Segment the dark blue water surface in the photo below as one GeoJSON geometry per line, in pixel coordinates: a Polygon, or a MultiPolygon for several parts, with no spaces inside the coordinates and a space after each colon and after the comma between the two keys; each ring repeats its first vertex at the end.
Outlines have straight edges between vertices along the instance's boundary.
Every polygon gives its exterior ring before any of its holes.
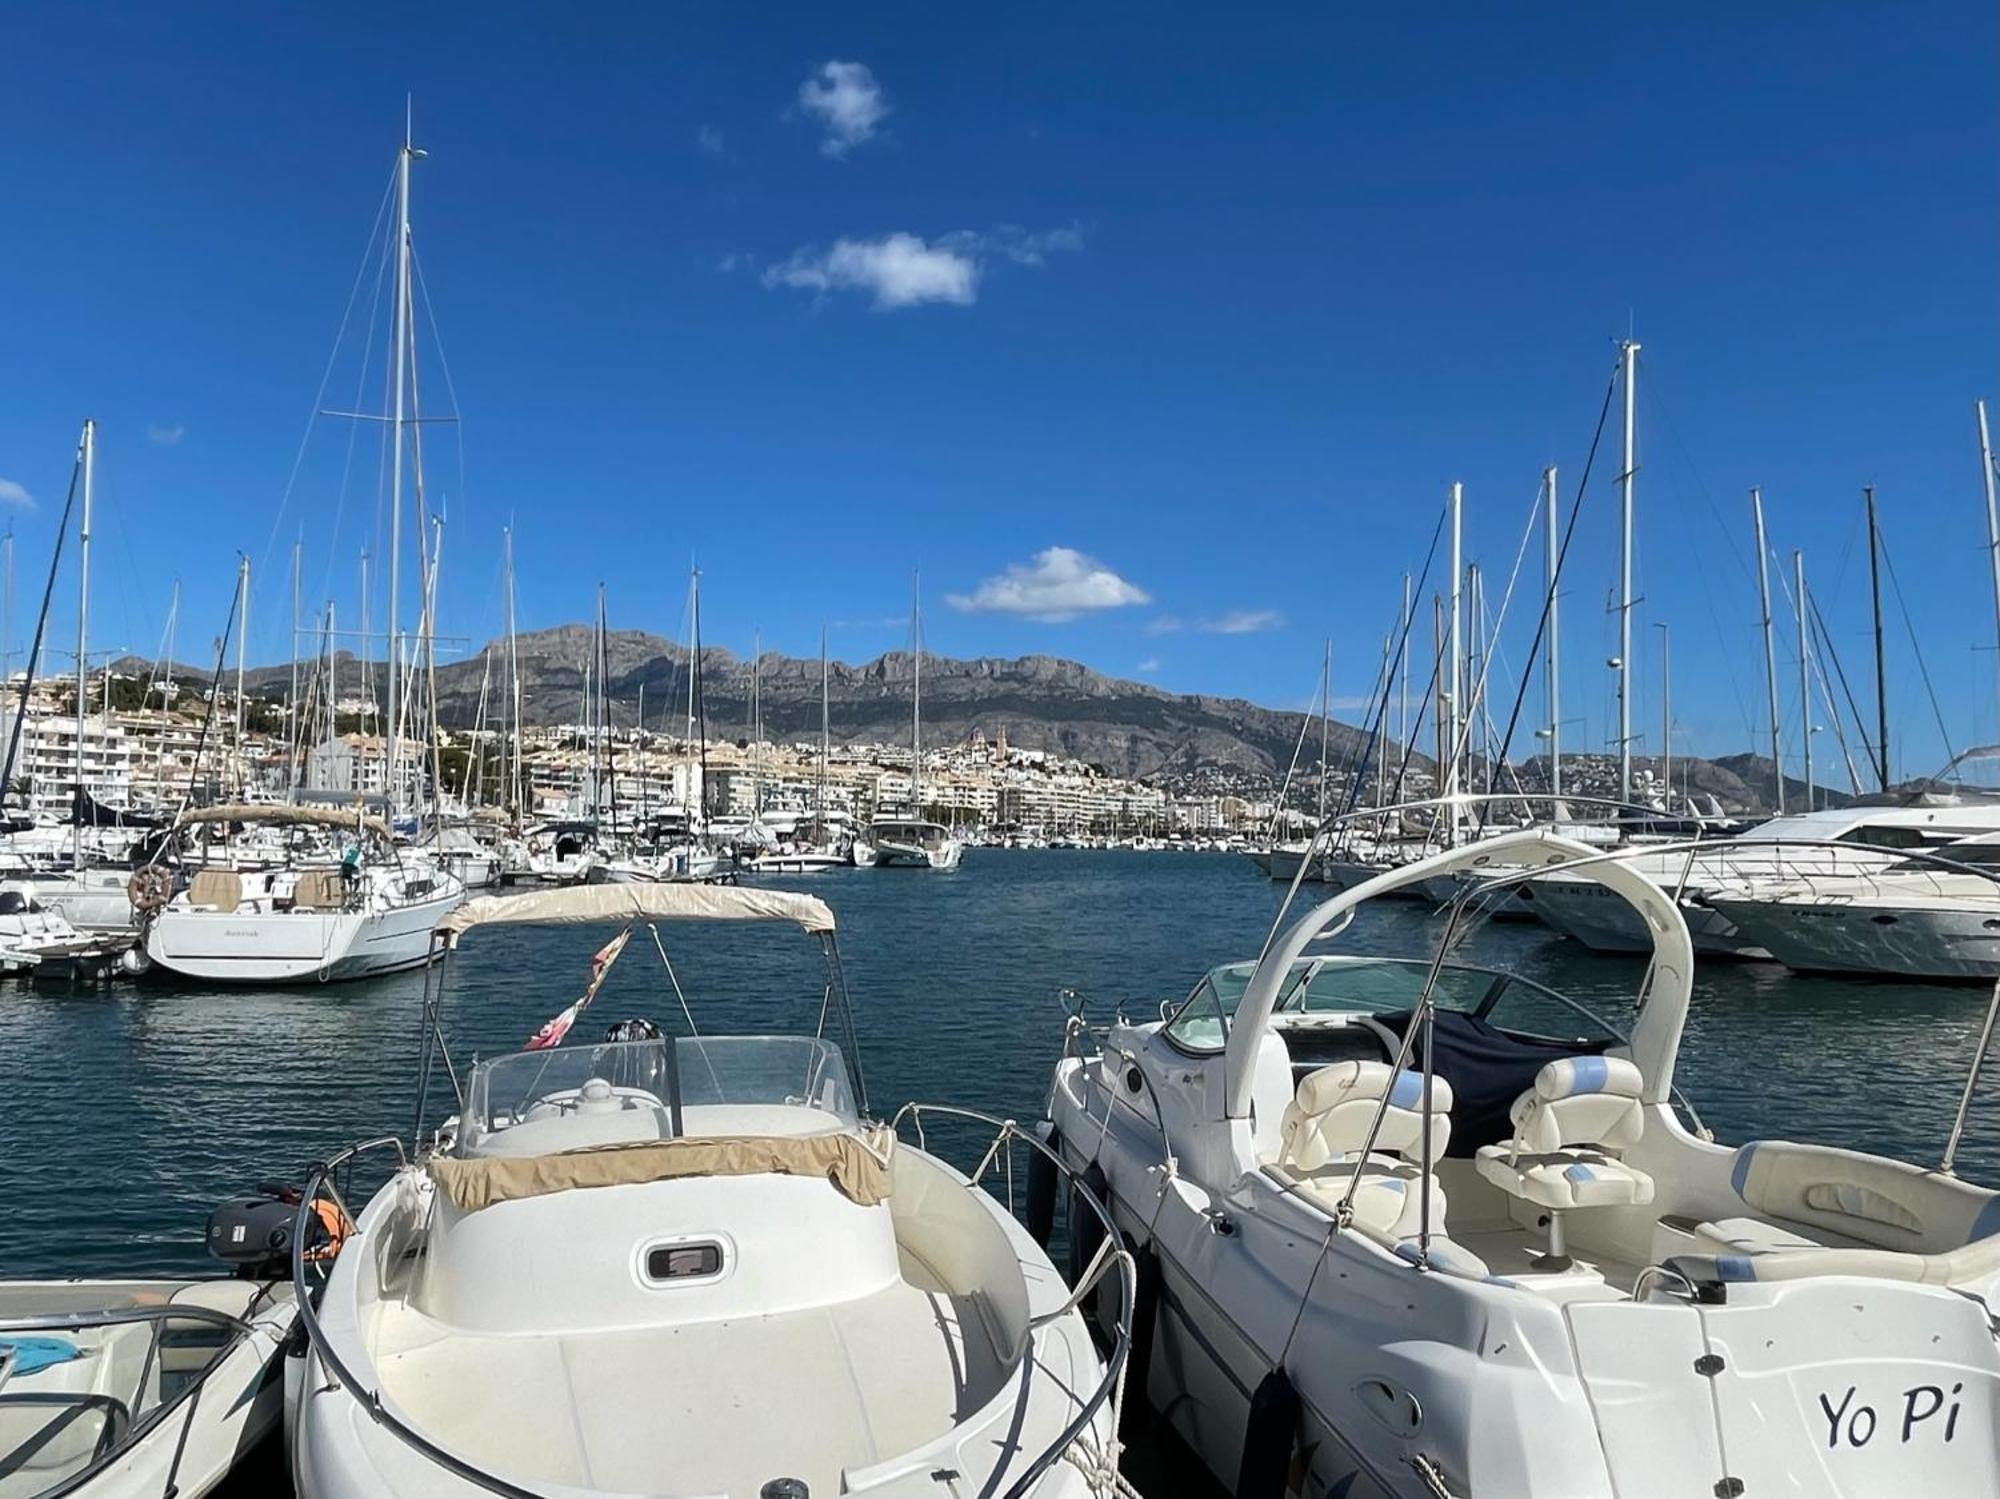
{"type": "MultiPolygon", "coordinates": [[[[408,975],[382,981],[258,992],[141,984],[74,992],[13,987],[0,992],[0,1276],[201,1271],[201,1229],[214,1202],[268,1179],[297,1179],[306,1165],[363,1136],[411,1132],[423,976],[408,975]]],[[[874,1112],[885,1117],[906,1099],[957,1102],[1025,1120],[1038,1115],[1061,1040],[1060,987],[1087,994],[1094,1018],[1152,1015],[1215,963],[1254,956],[1283,894],[1239,856],[975,849],[956,874],[858,870],[772,882],[821,894],[836,912],[874,1112]]],[[[1720,1139],[1813,1138],[1934,1165],[1941,1152],[1988,1002],[1985,990],[1794,978],[1770,965],[1711,964],[1700,970],[1678,1080],[1720,1139]]],[[[817,943],[790,928],[706,925],[660,928],[696,1024],[706,1033],[811,1032],[819,1012],[823,972],[817,943]]],[[[445,1026],[457,1057],[511,1050],[583,989],[590,955],[614,929],[476,929],[446,971],[445,1026]]],[[[1516,970],[1614,1014],[1628,1009],[1639,963],[1593,957],[1531,925],[1482,930],[1466,956],[1516,970]]],[[[642,928],[574,1034],[594,1039],[612,1019],[643,1014],[684,1031],[673,989],[642,928]]],[[[1442,920],[1414,906],[1377,905],[1341,941],[1349,949],[1425,956],[1442,920]]],[[[1968,1179],[2000,1184],[2000,1066],[1977,1098],[1959,1164],[1968,1179]]]]}

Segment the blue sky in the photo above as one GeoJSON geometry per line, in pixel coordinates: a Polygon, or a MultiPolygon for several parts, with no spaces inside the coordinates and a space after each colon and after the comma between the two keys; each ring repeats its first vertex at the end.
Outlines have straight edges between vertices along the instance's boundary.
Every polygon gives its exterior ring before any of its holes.
{"type": "MultiPolygon", "coordinates": [[[[1761,698],[1747,487],[1764,487],[1774,549],[1801,547],[1858,693],[1869,671],[1860,485],[1877,485],[1892,556],[1955,741],[1994,737],[1993,624],[1970,406],[1995,380],[1995,95],[1991,9],[1913,6],[1292,8],[1247,15],[1180,7],[681,6],[638,8],[69,8],[10,18],[0,68],[7,115],[0,244],[0,478],[18,488],[17,633],[27,628],[81,417],[102,424],[94,641],[151,653],[176,575],[185,589],[179,654],[203,658],[224,616],[238,550],[257,567],[252,656],[286,653],[289,545],[303,533],[308,593],[355,619],[357,552],[383,526],[370,428],[342,485],[350,425],[317,422],[290,495],[286,484],[391,170],[406,91],[416,97],[416,244],[462,424],[429,429],[431,500],[449,513],[443,627],[479,639],[499,626],[499,528],[516,521],[523,625],[585,617],[603,580],[614,625],[676,630],[691,556],[703,566],[706,639],[810,654],[826,621],[838,656],[859,660],[904,641],[910,569],[923,568],[928,644],[951,655],[1053,653],[1176,689],[1302,703],[1332,636],[1338,699],[1360,698],[1450,480],[1466,484],[1468,553],[1504,579],[1545,462],[1578,477],[1620,335],[1642,340],[1637,726],[1657,744],[1657,621],[1673,629],[1677,748],[1722,753],[1747,745],[1761,698]]],[[[1585,499],[1564,607],[1567,740],[1601,745],[1609,731],[1616,462],[1607,447],[1585,499]]],[[[1895,757],[1918,770],[1942,750],[1893,599],[1895,757]]],[[[1537,550],[1506,630],[1510,681],[1528,644],[1537,550]]],[[[354,401],[366,294],[325,402],[354,401]]],[[[447,411],[444,368],[426,344],[425,411],[447,411]]]]}

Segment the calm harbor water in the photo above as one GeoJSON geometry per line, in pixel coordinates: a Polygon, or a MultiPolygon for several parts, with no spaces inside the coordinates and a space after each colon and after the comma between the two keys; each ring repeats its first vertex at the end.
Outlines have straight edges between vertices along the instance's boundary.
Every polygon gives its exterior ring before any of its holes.
{"type": "MultiPolygon", "coordinates": [[[[422,976],[260,993],[145,984],[72,992],[13,987],[0,992],[0,1276],[205,1271],[201,1230],[213,1203],[265,1180],[297,1180],[308,1163],[364,1136],[411,1130],[422,976]]],[[[1236,855],[973,851],[954,875],[849,871],[770,883],[819,892],[835,909],[874,1110],[885,1117],[905,1099],[960,1103],[1025,1120],[1037,1117],[1061,1035],[1060,987],[1087,994],[1093,1017],[1152,1014],[1216,962],[1254,956],[1283,892],[1236,855]]],[[[1811,1138],[1934,1164],[1942,1148],[1986,1006],[1985,990],[1791,978],[1775,966],[1711,964],[1700,970],[1678,1080],[1720,1139],[1811,1138]]],[[[510,1050],[580,992],[603,931],[494,929],[473,932],[452,965],[444,1022],[456,1056],[510,1050]]],[[[818,1011],[822,973],[815,943],[788,928],[661,928],[674,971],[703,1032],[810,1031],[818,1011]]],[[[1637,962],[1593,957],[1531,925],[1483,930],[1467,956],[1523,973],[1614,1014],[1623,1012],[1641,970],[1637,962]]],[[[628,1014],[685,1029],[656,952],[642,929],[574,1034],[588,1039],[628,1014]]],[[[1438,920],[1413,906],[1366,910],[1342,947],[1425,956],[1438,920]]],[[[2000,1184],[2000,1067],[1976,1101],[1959,1165],[1968,1179],[2000,1184]]]]}

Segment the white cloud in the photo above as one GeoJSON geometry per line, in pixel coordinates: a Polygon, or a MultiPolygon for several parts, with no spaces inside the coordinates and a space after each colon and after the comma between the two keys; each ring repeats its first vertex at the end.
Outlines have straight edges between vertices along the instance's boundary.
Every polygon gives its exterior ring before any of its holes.
{"type": "Polygon", "coordinates": [[[10,479],[0,478],[0,505],[12,506],[22,508],[33,508],[34,502],[30,493],[23,485],[10,479]]]}
{"type": "Polygon", "coordinates": [[[186,432],[185,426],[180,424],[165,425],[161,424],[148,425],[147,433],[148,441],[156,445],[167,446],[176,446],[182,441],[186,432]]]}
{"type": "Polygon", "coordinates": [[[1183,622],[1180,618],[1170,615],[1159,615],[1148,621],[1145,627],[1145,633],[1149,635],[1160,635],[1176,633],[1183,629],[1183,622]]]}
{"type": "Polygon", "coordinates": [[[725,147],[724,135],[720,128],[711,124],[702,124],[696,132],[696,143],[702,151],[717,155],[723,154],[725,147]]]}
{"type": "Polygon", "coordinates": [[[1236,609],[1214,617],[1204,618],[1197,622],[1196,628],[1207,633],[1230,635],[1264,632],[1280,628],[1283,622],[1282,614],[1274,609],[1236,609]]]}
{"type": "Polygon", "coordinates": [[[840,239],[824,254],[811,247],[796,252],[786,261],[768,268],[763,275],[764,286],[809,289],[823,294],[835,290],[856,290],[869,292],[878,311],[938,302],[969,306],[975,299],[980,267],[970,255],[926,242],[919,236],[898,232],[873,240],[840,239]]]}
{"type": "Polygon", "coordinates": [[[1158,672],[1161,667],[1161,660],[1156,656],[1147,658],[1138,663],[1135,669],[1139,674],[1152,674],[1158,672]]]}
{"type": "Polygon", "coordinates": [[[1051,252],[1081,250],[1082,234],[1076,226],[1032,233],[1012,225],[988,231],[955,230],[930,241],[905,231],[870,239],[841,238],[826,252],[815,246],[804,247],[762,273],[765,286],[805,289],[824,294],[840,289],[870,292],[878,311],[938,302],[967,306],[974,302],[988,262],[998,258],[1021,266],[1040,267],[1051,252]]]}
{"type": "Polygon", "coordinates": [[[827,134],[821,145],[822,153],[838,159],[875,135],[877,127],[890,108],[870,69],[863,63],[828,61],[802,83],[798,93],[798,105],[822,124],[827,134]]]}
{"type": "Polygon", "coordinates": [[[1375,700],[1371,697],[1359,695],[1343,695],[1337,694],[1331,699],[1330,708],[1334,711],[1361,711],[1373,708],[1375,700]]]}
{"type": "Polygon", "coordinates": [[[1150,595],[1093,559],[1071,548],[1056,546],[1041,551],[1028,563],[1011,564],[1002,574],[982,581],[971,595],[947,595],[950,606],[964,612],[1012,614],[1043,622],[1064,622],[1084,613],[1150,603],[1150,595]]]}

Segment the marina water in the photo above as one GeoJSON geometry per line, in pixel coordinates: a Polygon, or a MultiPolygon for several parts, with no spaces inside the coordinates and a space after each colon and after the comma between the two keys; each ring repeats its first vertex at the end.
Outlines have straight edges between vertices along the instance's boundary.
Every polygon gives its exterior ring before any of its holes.
{"type": "MultiPolygon", "coordinates": [[[[200,1242],[215,1202],[264,1181],[298,1181],[305,1166],[364,1136],[411,1132],[423,977],[261,992],[126,983],[102,990],[6,989],[0,1002],[0,1275],[34,1276],[213,1271],[200,1242]]],[[[836,911],[873,1110],[885,1117],[906,1099],[962,1103],[1023,1121],[1038,1117],[1062,1033],[1062,987],[1086,996],[1092,1019],[1153,1014],[1217,962],[1254,957],[1284,892],[1236,855],[976,850],[954,874],[850,870],[770,882],[820,893],[836,911]]],[[[1987,1006],[1987,989],[1795,978],[1774,965],[1702,964],[1677,1080],[1717,1137],[1819,1140],[1933,1165],[1940,1156],[1987,1006]]],[[[511,1050],[584,989],[590,954],[612,931],[514,928],[472,934],[453,965],[443,1019],[456,1058],[511,1050]]],[[[704,1034],[812,1030],[818,1014],[822,971],[815,945],[788,928],[661,927],[674,976],[704,1034]]],[[[1643,971],[1638,961],[1592,956],[1533,924],[1485,928],[1463,956],[1539,979],[1619,1021],[1643,971]]],[[[572,1036],[586,1042],[628,1014],[687,1028],[651,937],[642,927],[572,1036]]],[[[1337,948],[1427,957],[1443,920],[1418,906],[1373,902],[1337,948]]],[[[2000,1067],[1973,1104],[1958,1169],[1970,1181],[2000,1185],[2000,1067]]]]}

